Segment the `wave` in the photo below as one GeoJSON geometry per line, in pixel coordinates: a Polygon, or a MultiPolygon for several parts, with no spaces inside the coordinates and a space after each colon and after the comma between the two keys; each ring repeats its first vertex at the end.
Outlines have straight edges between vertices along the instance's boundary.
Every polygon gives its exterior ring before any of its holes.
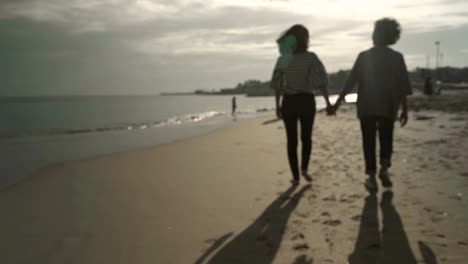
{"type": "MultiPolygon", "coordinates": [[[[5,139],[22,137],[39,136],[66,135],[80,134],[104,132],[117,131],[123,131],[142,130],[150,128],[156,128],[160,127],[173,126],[190,123],[195,123],[214,118],[219,117],[221,118],[230,116],[230,113],[219,111],[205,111],[207,112],[194,113],[178,116],[174,116],[164,120],[147,121],[135,123],[127,123],[110,126],[97,127],[91,128],[60,128],[36,129],[28,131],[22,130],[23,131],[0,132],[0,139],[5,139]]],[[[242,115],[254,115],[257,113],[273,110],[272,109],[262,108],[261,109],[249,110],[242,110],[237,111],[237,114],[242,115]]]]}

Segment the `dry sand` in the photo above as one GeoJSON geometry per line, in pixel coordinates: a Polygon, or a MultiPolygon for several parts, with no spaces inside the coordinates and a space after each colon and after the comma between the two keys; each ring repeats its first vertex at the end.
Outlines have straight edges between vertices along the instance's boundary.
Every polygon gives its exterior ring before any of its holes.
{"type": "Polygon", "coordinates": [[[393,194],[381,191],[376,195],[369,195],[363,187],[363,161],[359,126],[353,106],[344,106],[337,117],[325,117],[324,112],[317,115],[314,131],[311,170],[314,180],[311,185],[301,184],[294,189],[289,185],[290,174],[286,157],[284,124],[266,118],[243,121],[206,135],[144,150],[58,164],[42,169],[27,179],[0,192],[0,263],[89,263],[309,263],[444,263],[467,263],[468,253],[468,138],[468,93],[457,93],[431,98],[415,97],[410,100],[412,110],[408,127],[395,129],[395,150],[392,170],[393,194]]]}

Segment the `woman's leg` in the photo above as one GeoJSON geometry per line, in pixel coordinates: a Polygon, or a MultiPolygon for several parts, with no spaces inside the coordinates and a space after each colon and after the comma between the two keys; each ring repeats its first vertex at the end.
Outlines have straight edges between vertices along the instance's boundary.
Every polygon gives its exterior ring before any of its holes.
{"type": "Polygon", "coordinates": [[[375,155],[376,149],[376,123],[377,121],[375,117],[365,117],[361,118],[360,117],[360,121],[362,136],[363,150],[364,154],[366,169],[365,173],[368,175],[374,175],[375,177],[376,171],[376,153],[375,155]]]}
{"type": "Polygon", "coordinates": [[[391,160],[393,149],[393,136],[394,122],[392,119],[384,118],[379,118],[379,125],[378,129],[379,129],[380,152],[380,164],[382,168],[389,168],[391,165],[391,160]]]}
{"type": "Polygon", "coordinates": [[[285,125],[287,138],[287,146],[288,158],[291,171],[293,175],[293,180],[298,181],[299,179],[299,173],[297,153],[298,136],[297,133],[298,117],[294,108],[294,102],[289,102],[294,98],[289,98],[285,97],[283,101],[282,110],[283,120],[285,125]]]}
{"type": "Polygon", "coordinates": [[[383,187],[390,187],[393,185],[389,177],[388,169],[391,165],[391,159],[393,144],[393,130],[394,122],[392,119],[384,118],[379,118],[378,123],[380,147],[380,162],[381,168],[379,174],[379,178],[381,179],[383,187]]]}
{"type": "Polygon", "coordinates": [[[315,103],[312,105],[310,102],[309,105],[304,106],[310,109],[304,109],[305,111],[301,115],[300,119],[301,129],[302,155],[301,166],[301,170],[306,172],[308,168],[309,163],[312,149],[312,133],[315,116],[315,103]]]}

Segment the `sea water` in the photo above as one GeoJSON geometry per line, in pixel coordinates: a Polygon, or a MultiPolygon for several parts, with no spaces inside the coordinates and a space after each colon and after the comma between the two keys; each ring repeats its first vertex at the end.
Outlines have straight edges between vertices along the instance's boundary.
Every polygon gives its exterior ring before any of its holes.
{"type": "MultiPolygon", "coordinates": [[[[198,95],[158,96],[120,96],[30,97],[0,98],[0,187],[9,184],[43,166],[61,161],[79,159],[118,152],[150,147],[206,133],[217,128],[228,125],[243,119],[264,116],[274,117],[274,97],[248,97],[241,95],[236,96],[237,107],[235,115],[231,114],[233,96],[221,95],[202,96],[198,95]]],[[[325,108],[325,104],[322,97],[317,96],[317,109],[325,108]]],[[[348,100],[355,101],[355,95],[351,95],[348,100]]]]}

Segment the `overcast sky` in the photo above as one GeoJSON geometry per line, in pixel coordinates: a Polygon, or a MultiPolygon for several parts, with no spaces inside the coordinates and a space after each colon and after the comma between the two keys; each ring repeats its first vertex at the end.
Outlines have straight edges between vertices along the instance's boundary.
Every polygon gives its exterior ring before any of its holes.
{"type": "Polygon", "coordinates": [[[316,52],[329,72],[350,68],[359,52],[371,46],[371,35],[374,20],[385,16],[393,17],[400,21],[403,29],[401,40],[394,48],[404,53],[409,68],[425,67],[427,54],[431,56],[431,68],[435,63],[435,41],[440,40],[444,65],[466,66],[468,61],[468,0],[415,0],[411,1],[393,0],[389,1],[361,0],[235,0],[231,1],[215,0],[192,1],[174,0],[0,0],[0,96],[11,95],[127,94],[154,94],[164,91],[170,92],[231,87],[247,79],[269,80],[273,64],[278,54],[275,40],[281,32],[296,23],[304,24],[310,31],[310,50],[316,52]]]}

